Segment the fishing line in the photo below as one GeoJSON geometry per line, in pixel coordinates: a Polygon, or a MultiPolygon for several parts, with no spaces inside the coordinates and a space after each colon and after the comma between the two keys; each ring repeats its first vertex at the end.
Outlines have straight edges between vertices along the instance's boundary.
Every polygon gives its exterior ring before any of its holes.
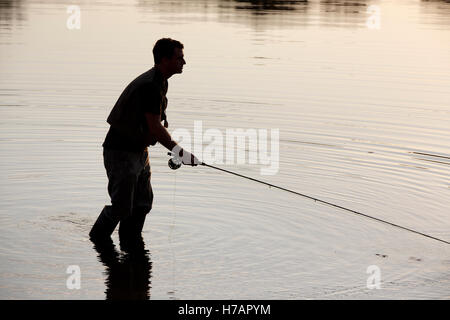
{"type": "Polygon", "coordinates": [[[175,280],[175,270],[176,260],[175,253],[173,247],[173,231],[175,227],[176,219],[177,212],[176,211],[175,201],[177,182],[177,174],[175,171],[174,178],[174,186],[172,200],[172,222],[170,226],[169,235],[169,241],[172,260],[172,290],[168,292],[168,293],[172,295],[175,294],[175,287],[176,289],[175,280]]]}
{"type": "MultiPolygon", "coordinates": [[[[338,205],[301,193],[282,187],[260,180],[217,167],[201,162],[200,165],[204,166],[221,171],[241,177],[247,179],[275,188],[291,193],[313,200],[320,203],[344,210],[345,211],[358,215],[380,222],[423,236],[432,239],[442,242],[446,244],[450,244],[450,242],[406,227],[375,217],[338,205]]],[[[171,156],[175,156],[169,160],[169,166],[173,169],[177,169],[182,165],[181,159],[176,156],[170,152],[167,154],[171,156]]]]}
{"type": "Polygon", "coordinates": [[[317,202],[337,208],[344,210],[348,212],[368,218],[402,229],[432,239],[442,242],[446,244],[450,244],[448,241],[438,238],[429,235],[397,224],[378,218],[369,215],[338,205],[304,194],[282,187],[275,185],[253,178],[243,175],[227,170],[207,164],[202,162],[201,165],[214,169],[218,170],[241,177],[247,179],[275,188],[291,193],[313,200],[317,202]]]}
{"type": "Polygon", "coordinates": [[[172,212],[173,210],[172,218],[172,222],[170,226],[170,228],[169,239],[172,240],[173,228],[174,230],[176,215],[175,201],[176,191],[176,185],[177,183],[176,178],[176,174],[175,172],[174,179],[174,186],[172,200],[172,212]]]}

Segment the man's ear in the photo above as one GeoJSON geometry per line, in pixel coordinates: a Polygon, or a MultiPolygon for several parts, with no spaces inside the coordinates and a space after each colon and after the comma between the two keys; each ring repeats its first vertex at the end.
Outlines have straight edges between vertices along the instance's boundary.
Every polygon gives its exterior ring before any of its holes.
{"type": "Polygon", "coordinates": [[[163,65],[167,65],[169,61],[170,60],[166,57],[162,57],[160,61],[160,64],[163,65]]]}

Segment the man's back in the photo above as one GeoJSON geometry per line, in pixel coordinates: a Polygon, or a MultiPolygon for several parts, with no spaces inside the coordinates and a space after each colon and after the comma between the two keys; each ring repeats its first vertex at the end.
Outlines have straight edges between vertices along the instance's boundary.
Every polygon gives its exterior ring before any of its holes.
{"type": "Polygon", "coordinates": [[[147,147],[148,130],[144,114],[149,113],[161,115],[162,120],[165,118],[165,110],[167,106],[167,100],[166,96],[167,88],[167,81],[164,80],[157,68],[152,68],[134,79],[124,90],[117,101],[108,117],[107,121],[111,126],[105,139],[103,147],[111,149],[130,151],[141,151],[147,147]]]}

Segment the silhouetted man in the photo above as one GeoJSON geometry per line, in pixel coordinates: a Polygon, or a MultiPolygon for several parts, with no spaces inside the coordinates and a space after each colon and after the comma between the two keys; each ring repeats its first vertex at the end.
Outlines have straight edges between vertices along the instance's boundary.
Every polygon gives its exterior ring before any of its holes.
{"type": "Polygon", "coordinates": [[[110,236],[120,221],[119,236],[121,242],[136,239],[141,236],[145,218],[152,208],[153,194],[150,182],[151,174],[147,147],[158,142],[170,150],[182,150],[179,154],[182,158],[184,164],[196,165],[199,163],[197,158],[177,145],[166,129],[168,124],[166,115],[168,80],[173,74],[181,73],[185,62],[183,52],[183,44],[178,41],[168,38],[164,38],[157,41],[153,49],[155,66],[135,79],[126,87],[113,108],[107,120],[111,124],[103,145],[103,157],[108,179],[108,191],[111,198],[111,204],[104,207],[91,230],[89,235],[93,242],[111,241],[110,236]]]}

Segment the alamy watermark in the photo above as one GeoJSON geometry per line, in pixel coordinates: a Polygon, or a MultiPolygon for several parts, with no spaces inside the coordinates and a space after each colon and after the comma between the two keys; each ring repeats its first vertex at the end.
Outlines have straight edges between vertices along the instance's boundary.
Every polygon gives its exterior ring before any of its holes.
{"type": "Polygon", "coordinates": [[[66,273],[71,275],[66,279],[66,285],[67,289],[73,290],[74,289],[80,289],[81,287],[81,270],[79,266],[77,265],[71,265],[67,267],[66,272],[66,273]]]}
{"type": "Polygon", "coordinates": [[[77,30],[81,29],[81,10],[79,6],[77,5],[70,5],[69,7],[68,5],[66,12],[71,15],[67,18],[66,25],[69,30],[72,30],[77,29],[77,30]]]}
{"type": "Polygon", "coordinates": [[[366,273],[371,275],[367,278],[366,285],[368,289],[381,289],[381,272],[380,268],[376,265],[371,265],[367,267],[366,272],[366,273]]]}
{"type": "MultiPolygon", "coordinates": [[[[202,121],[194,121],[194,131],[192,136],[188,129],[180,128],[175,129],[171,134],[174,140],[179,141],[180,145],[191,151],[200,161],[210,164],[249,164],[262,166],[260,169],[260,175],[274,175],[278,173],[279,167],[279,129],[255,129],[229,128],[225,130],[225,133],[218,129],[208,129],[203,132],[203,125],[202,121]]],[[[175,154],[179,154],[179,150],[176,149],[171,151],[175,154]]]]}
{"type": "Polygon", "coordinates": [[[371,29],[375,29],[377,30],[381,28],[381,10],[379,6],[375,5],[369,5],[367,9],[367,14],[369,14],[370,15],[368,19],[366,20],[366,24],[367,28],[371,29]]]}

